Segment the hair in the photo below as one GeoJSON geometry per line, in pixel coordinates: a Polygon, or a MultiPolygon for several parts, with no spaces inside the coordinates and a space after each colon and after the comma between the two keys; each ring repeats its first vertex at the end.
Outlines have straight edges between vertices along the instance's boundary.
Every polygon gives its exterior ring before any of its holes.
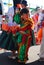
{"type": "Polygon", "coordinates": [[[26,6],[28,5],[26,0],[24,0],[20,3],[26,6]]]}
{"type": "Polygon", "coordinates": [[[20,12],[20,15],[26,14],[30,12],[29,11],[27,8],[23,8],[20,12]]]}
{"type": "Polygon", "coordinates": [[[21,4],[21,0],[13,0],[14,7],[17,7],[17,4],[21,4]]]}

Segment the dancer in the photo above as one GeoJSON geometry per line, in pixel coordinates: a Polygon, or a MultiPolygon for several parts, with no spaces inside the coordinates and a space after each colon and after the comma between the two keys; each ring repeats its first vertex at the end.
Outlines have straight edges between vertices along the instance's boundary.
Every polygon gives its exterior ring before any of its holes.
{"type": "Polygon", "coordinates": [[[39,54],[40,58],[39,61],[44,61],[44,11],[43,9],[40,17],[42,16],[41,21],[41,43],[40,52],[40,56],[39,54]]]}
{"type": "Polygon", "coordinates": [[[21,17],[21,22],[20,29],[17,41],[18,43],[19,48],[18,51],[18,60],[19,58],[18,62],[26,62],[27,60],[28,54],[28,50],[31,44],[32,38],[32,34],[31,36],[32,30],[31,28],[32,26],[33,25],[31,20],[29,18],[29,12],[27,8],[23,8],[25,9],[22,9],[20,13],[21,17]]]}
{"type": "Polygon", "coordinates": [[[39,57],[40,57],[39,61],[44,61],[44,20],[42,23],[42,38],[41,42],[40,53],[39,57]]]}

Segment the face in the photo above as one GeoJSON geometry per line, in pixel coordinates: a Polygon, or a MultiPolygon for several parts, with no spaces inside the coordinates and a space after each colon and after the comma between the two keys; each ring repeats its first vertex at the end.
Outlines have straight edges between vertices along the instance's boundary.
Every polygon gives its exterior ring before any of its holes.
{"type": "Polygon", "coordinates": [[[22,6],[21,4],[22,8],[26,8],[26,6],[22,4],[22,6]]]}
{"type": "Polygon", "coordinates": [[[20,17],[24,20],[28,20],[29,17],[29,13],[25,14],[24,14],[20,17]]]}

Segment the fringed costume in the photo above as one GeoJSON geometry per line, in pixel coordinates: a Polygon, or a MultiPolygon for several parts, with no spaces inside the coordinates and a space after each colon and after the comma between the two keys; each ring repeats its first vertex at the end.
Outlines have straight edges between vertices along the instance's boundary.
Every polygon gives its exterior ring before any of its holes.
{"type": "Polygon", "coordinates": [[[40,61],[44,61],[44,22],[42,22],[42,36],[41,43],[40,52],[40,56],[39,54],[40,58],[40,61]]]}
{"type": "Polygon", "coordinates": [[[23,24],[21,24],[21,26],[18,36],[18,38],[17,43],[18,41],[19,48],[18,53],[19,51],[18,58],[21,60],[19,61],[25,62],[28,55],[28,50],[31,44],[32,38],[32,31],[31,26],[32,28],[32,22],[28,21],[27,21],[23,24]]]}
{"type": "Polygon", "coordinates": [[[17,36],[15,36],[17,30],[16,29],[20,27],[16,25],[9,26],[7,22],[6,25],[4,22],[2,25],[2,31],[3,31],[1,35],[0,36],[0,48],[3,48],[9,50],[17,50],[18,48],[17,42],[16,39],[17,36]]]}

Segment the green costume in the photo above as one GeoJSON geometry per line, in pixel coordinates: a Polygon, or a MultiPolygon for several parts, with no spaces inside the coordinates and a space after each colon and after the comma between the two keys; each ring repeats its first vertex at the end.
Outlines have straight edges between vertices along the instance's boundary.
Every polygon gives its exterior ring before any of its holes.
{"type": "Polygon", "coordinates": [[[29,42],[29,38],[31,35],[30,30],[31,30],[29,25],[31,24],[28,23],[24,23],[26,24],[21,24],[21,29],[24,33],[25,31],[25,34],[21,34],[20,31],[17,38],[18,38],[17,40],[19,47],[18,53],[19,52],[18,58],[22,61],[24,62],[26,59],[28,46],[30,47],[30,43],[32,42],[29,42]],[[28,36],[27,37],[27,35],[28,35],[28,36]]]}
{"type": "Polygon", "coordinates": [[[16,37],[15,36],[14,37],[12,33],[8,33],[4,31],[3,31],[1,35],[0,36],[0,48],[3,48],[9,50],[18,50],[18,46],[16,41],[16,37]]]}
{"type": "MultiPolygon", "coordinates": [[[[17,33],[15,37],[12,33],[12,32],[9,33],[4,30],[0,36],[0,48],[3,48],[9,50],[17,50],[18,49],[17,40],[17,35],[19,35],[19,33],[17,33]]],[[[20,14],[18,13],[13,17],[15,18],[13,18],[16,23],[19,24],[20,22],[20,14]]]]}
{"type": "Polygon", "coordinates": [[[20,14],[19,13],[15,14],[15,16],[13,17],[13,21],[14,21],[18,24],[20,24],[21,19],[20,18],[20,14]]]}

